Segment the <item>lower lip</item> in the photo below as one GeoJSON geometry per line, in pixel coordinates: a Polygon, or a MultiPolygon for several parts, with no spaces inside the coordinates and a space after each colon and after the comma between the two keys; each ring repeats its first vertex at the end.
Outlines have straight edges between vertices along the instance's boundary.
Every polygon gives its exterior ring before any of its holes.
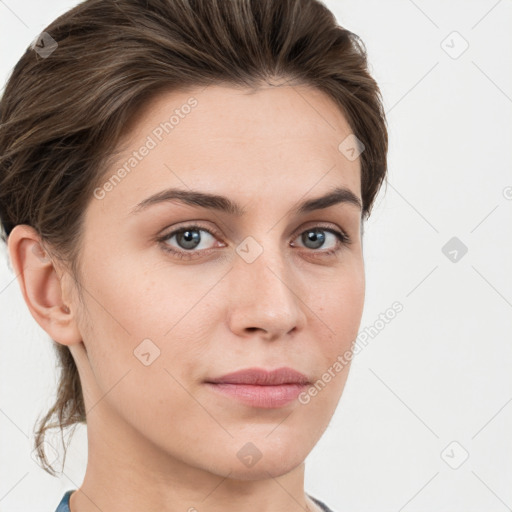
{"type": "Polygon", "coordinates": [[[222,394],[226,395],[252,407],[267,408],[277,408],[282,407],[290,403],[297,398],[299,394],[307,388],[307,385],[297,384],[271,385],[255,385],[239,384],[217,383],[206,383],[208,387],[222,394]]]}

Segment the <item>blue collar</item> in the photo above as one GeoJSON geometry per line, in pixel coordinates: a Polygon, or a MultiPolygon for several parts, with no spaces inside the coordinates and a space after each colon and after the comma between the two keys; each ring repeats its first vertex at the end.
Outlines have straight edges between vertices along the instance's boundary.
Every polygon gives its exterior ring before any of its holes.
{"type": "Polygon", "coordinates": [[[74,489],[72,490],[68,490],[64,495],[55,512],[70,512],[69,504],[69,500],[71,495],[75,490],[74,489]]]}

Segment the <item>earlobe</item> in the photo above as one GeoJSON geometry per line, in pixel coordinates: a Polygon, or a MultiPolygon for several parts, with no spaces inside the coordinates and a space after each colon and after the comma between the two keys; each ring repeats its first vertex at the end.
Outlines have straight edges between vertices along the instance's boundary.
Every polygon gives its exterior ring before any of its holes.
{"type": "Polygon", "coordinates": [[[70,303],[71,291],[65,285],[73,280],[66,280],[59,276],[54,263],[46,251],[41,247],[39,234],[30,225],[16,225],[8,236],[8,244],[9,256],[24,299],[32,315],[37,322],[49,335],[53,340],[66,345],[78,344],[82,340],[75,317],[66,302],[70,303]]]}

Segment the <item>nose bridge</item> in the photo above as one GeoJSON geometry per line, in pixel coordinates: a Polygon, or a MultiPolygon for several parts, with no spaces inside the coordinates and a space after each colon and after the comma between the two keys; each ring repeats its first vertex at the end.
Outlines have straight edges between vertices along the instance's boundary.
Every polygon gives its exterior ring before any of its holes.
{"type": "Polygon", "coordinates": [[[266,248],[256,260],[250,264],[246,264],[245,269],[243,264],[239,262],[240,269],[247,272],[253,293],[257,294],[259,300],[268,297],[272,299],[271,302],[280,302],[285,299],[289,299],[291,294],[287,277],[291,273],[284,263],[284,258],[282,254],[278,254],[278,249],[269,249],[266,243],[266,248]]]}
{"type": "Polygon", "coordinates": [[[286,254],[283,250],[282,243],[269,233],[260,242],[250,236],[237,247],[237,254],[231,274],[231,313],[232,329],[239,331],[257,328],[264,330],[270,335],[276,336],[285,334],[294,328],[301,326],[304,320],[301,304],[293,285],[293,268],[286,263],[286,254]]]}

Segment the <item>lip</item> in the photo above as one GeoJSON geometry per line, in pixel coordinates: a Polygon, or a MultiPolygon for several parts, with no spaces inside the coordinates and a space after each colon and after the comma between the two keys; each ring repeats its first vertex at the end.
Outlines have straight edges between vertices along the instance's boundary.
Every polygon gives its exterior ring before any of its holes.
{"type": "Polygon", "coordinates": [[[289,367],[283,367],[271,371],[260,368],[250,368],[227,374],[220,377],[206,380],[205,384],[214,391],[253,407],[266,408],[277,408],[285,406],[294,400],[310,383],[309,379],[303,374],[289,367]]]}

